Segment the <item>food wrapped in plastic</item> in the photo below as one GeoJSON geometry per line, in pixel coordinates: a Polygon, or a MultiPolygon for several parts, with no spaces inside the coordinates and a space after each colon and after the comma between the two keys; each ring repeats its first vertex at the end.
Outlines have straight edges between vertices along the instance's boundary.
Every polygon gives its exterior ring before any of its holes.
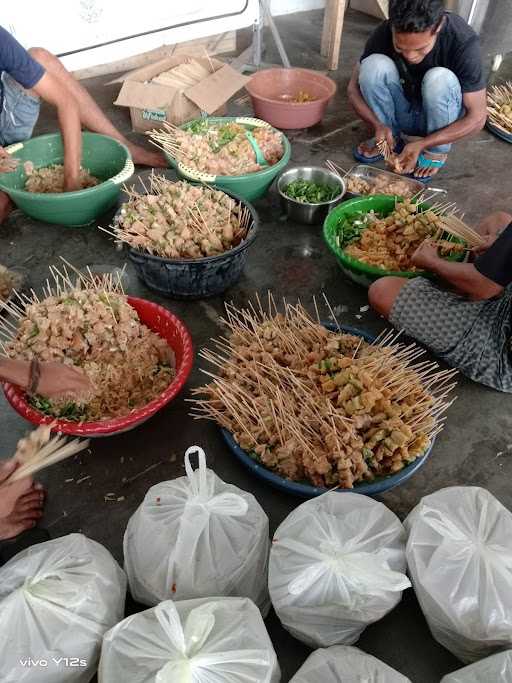
{"type": "Polygon", "coordinates": [[[99,683],[279,683],[280,671],[276,655],[259,611],[251,600],[240,598],[209,598],[175,602],[168,600],[155,607],[127,618],[106,634],[103,643],[99,672],[99,683]]]}
{"type": "Polygon", "coordinates": [[[89,683],[96,671],[103,634],[123,618],[126,589],[126,576],[105,547],[79,534],[70,535],[36,545],[19,553],[0,569],[0,680],[5,683],[89,683]]]}
{"type": "Polygon", "coordinates": [[[405,574],[405,532],[398,518],[382,504],[362,495],[345,492],[332,491],[302,504],[289,515],[276,531],[270,553],[269,576],[269,591],[274,608],[284,627],[293,635],[311,647],[326,647],[337,644],[353,644],[367,625],[380,619],[400,601],[404,589],[411,585],[405,574]]]}
{"type": "Polygon", "coordinates": [[[376,658],[355,647],[338,645],[323,649],[319,649],[312,653],[303,665],[289,683],[412,683],[409,679],[376,658]]]}
{"type": "Polygon", "coordinates": [[[496,654],[454,672],[443,677],[440,683],[512,683],[512,650],[508,650],[496,654]]]}
{"type": "Polygon", "coordinates": [[[434,638],[464,662],[472,662],[512,645],[512,547],[510,541],[512,537],[512,515],[491,493],[480,487],[450,487],[424,497],[407,518],[405,524],[408,532],[407,559],[410,573],[417,596],[434,638]]]}
{"type": "Polygon", "coordinates": [[[124,538],[124,559],[131,592],[136,600],[148,605],[154,605],[169,598],[177,600],[215,596],[230,596],[247,597],[253,600],[265,615],[270,607],[267,584],[269,540],[268,518],[252,494],[224,482],[207,468],[204,450],[192,446],[185,454],[186,476],[157,484],[149,490],[140,506],[129,521],[124,538]],[[199,457],[199,468],[194,471],[189,458],[196,450],[199,457]]]}

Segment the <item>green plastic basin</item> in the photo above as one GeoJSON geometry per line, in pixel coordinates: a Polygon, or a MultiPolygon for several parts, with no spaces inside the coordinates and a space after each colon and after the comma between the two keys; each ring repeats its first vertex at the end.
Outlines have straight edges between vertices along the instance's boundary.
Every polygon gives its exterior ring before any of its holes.
{"type": "MultiPolygon", "coordinates": [[[[198,171],[178,162],[170,155],[166,153],[166,157],[170,165],[176,169],[181,177],[197,182],[207,183],[221,189],[227,190],[236,194],[248,201],[253,201],[264,196],[275,178],[289,162],[291,155],[291,146],[286,136],[281,133],[284,151],[283,157],[274,165],[254,173],[236,176],[216,176],[198,171]]],[[[270,127],[268,123],[251,117],[209,117],[208,121],[212,123],[224,123],[233,122],[243,124],[249,129],[263,126],[270,127]]],[[[190,121],[180,127],[185,130],[196,121],[190,121]]]]}
{"type": "MultiPolygon", "coordinates": [[[[413,271],[390,271],[367,264],[354,258],[346,253],[342,246],[337,245],[337,226],[342,218],[349,218],[360,212],[366,213],[372,210],[383,215],[388,215],[395,209],[395,197],[386,195],[375,195],[370,197],[351,199],[340,204],[330,212],[324,222],[323,231],[324,240],[336,258],[341,269],[345,275],[357,284],[368,287],[379,278],[387,276],[396,276],[410,279],[421,276],[430,278],[434,277],[432,273],[423,270],[413,271]]],[[[458,254],[448,257],[448,260],[460,260],[464,259],[464,254],[458,254]]],[[[425,203],[422,208],[429,208],[425,203]]],[[[453,242],[461,242],[454,239],[453,242]]]]}
{"type": "Polygon", "coordinates": [[[24,190],[27,177],[24,168],[24,161],[31,161],[36,168],[63,163],[64,155],[62,140],[59,133],[40,136],[6,148],[7,152],[20,161],[16,170],[11,173],[0,174],[0,189],[8,194],[17,207],[29,216],[44,222],[67,226],[83,226],[88,225],[116,204],[122,184],[132,176],[134,168],[128,149],[121,143],[107,136],[87,132],[82,134],[83,153],[81,165],[102,181],[99,185],[79,191],[63,193],[31,193],[24,190]]]}

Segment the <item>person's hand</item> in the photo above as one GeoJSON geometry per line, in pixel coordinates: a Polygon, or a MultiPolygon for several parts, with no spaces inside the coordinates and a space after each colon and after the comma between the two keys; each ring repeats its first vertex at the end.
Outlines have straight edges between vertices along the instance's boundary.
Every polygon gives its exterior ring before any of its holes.
{"type": "Polygon", "coordinates": [[[414,266],[427,270],[431,270],[434,263],[439,260],[438,247],[429,240],[425,240],[420,245],[413,255],[411,260],[414,266]]]}
{"type": "Polygon", "coordinates": [[[91,395],[94,388],[90,380],[84,372],[78,368],[57,362],[41,363],[41,372],[39,381],[36,390],[38,394],[50,398],[68,397],[85,398],[91,395]]]}
{"type": "Polygon", "coordinates": [[[15,170],[19,162],[19,160],[8,153],[4,148],[0,146],[0,173],[7,173],[11,172],[15,170]]]}
{"type": "Polygon", "coordinates": [[[78,191],[82,189],[80,182],[79,176],[70,175],[66,175],[64,182],[64,191],[67,192],[78,191]]]}
{"type": "Polygon", "coordinates": [[[423,141],[416,141],[406,144],[401,154],[396,157],[396,166],[400,168],[402,174],[408,174],[413,173],[417,165],[419,156],[423,150],[423,141]]]}
{"type": "Polygon", "coordinates": [[[393,152],[395,145],[392,129],[380,123],[375,129],[375,139],[376,143],[380,141],[386,141],[388,144],[391,152],[393,152]]]}
{"type": "Polygon", "coordinates": [[[479,256],[488,250],[497,239],[500,234],[488,234],[482,236],[484,241],[481,245],[473,248],[472,251],[475,256],[479,256]]]}

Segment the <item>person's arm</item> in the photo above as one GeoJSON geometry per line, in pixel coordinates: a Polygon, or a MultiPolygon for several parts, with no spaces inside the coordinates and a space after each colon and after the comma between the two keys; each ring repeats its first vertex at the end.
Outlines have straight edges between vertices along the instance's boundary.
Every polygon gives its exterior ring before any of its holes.
{"type": "Polygon", "coordinates": [[[56,107],[64,146],[64,160],[65,190],[71,191],[80,189],[79,178],[82,149],[81,124],[78,104],[73,94],[66,88],[50,73],[46,72],[33,88],[33,89],[42,99],[56,107]]]}
{"type": "Polygon", "coordinates": [[[30,363],[25,361],[15,360],[6,357],[0,356],[0,381],[5,382],[9,382],[23,388],[27,388],[30,380],[30,363]]]}
{"type": "Polygon", "coordinates": [[[464,116],[448,126],[432,133],[421,139],[407,144],[397,159],[404,173],[411,173],[416,167],[419,155],[424,151],[434,147],[453,143],[481,130],[485,124],[487,116],[486,90],[475,92],[464,93],[463,98],[465,112],[464,116]]]}
{"type": "Polygon", "coordinates": [[[394,146],[393,132],[381,122],[367,104],[362,95],[359,85],[359,78],[360,66],[358,62],[353,70],[347,91],[349,101],[358,116],[374,130],[376,140],[386,140],[392,150],[394,146]]]}
{"type": "MultiPolygon", "coordinates": [[[[84,397],[91,393],[93,388],[89,378],[79,369],[59,362],[46,362],[40,364],[40,373],[35,390],[38,394],[51,398],[55,398],[63,396],[73,396],[84,397]]],[[[0,355],[0,381],[12,383],[26,390],[31,383],[31,365],[29,361],[15,360],[0,355]]]]}
{"type": "Polygon", "coordinates": [[[458,291],[475,300],[484,300],[493,298],[502,293],[503,287],[481,274],[472,263],[458,263],[449,261],[439,256],[437,247],[433,245],[428,241],[423,242],[413,256],[412,261],[414,265],[434,273],[457,289],[458,291]]]}

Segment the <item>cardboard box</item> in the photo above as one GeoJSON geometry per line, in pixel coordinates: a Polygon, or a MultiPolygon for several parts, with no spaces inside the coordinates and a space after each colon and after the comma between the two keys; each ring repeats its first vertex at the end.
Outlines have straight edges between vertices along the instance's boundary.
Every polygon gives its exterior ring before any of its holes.
{"type": "Polygon", "coordinates": [[[141,132],[162,127],[162,122],[169,122],[177,125],[205,115],[221,115],[225,113],[227,101],[250,80],[226,64],[214,58],[209,59],[179,54],[174,56],[164,58],[154,63],[131,72],[119,79],[111,82],[122,82],[122,87],[114,104],[129,107],[133,131],[141,132]],[[184,90],[150,82],[152,78],[179,65],[187,62],[191,57],[209,70],[211,74],[198,83],[184,90]]]}

